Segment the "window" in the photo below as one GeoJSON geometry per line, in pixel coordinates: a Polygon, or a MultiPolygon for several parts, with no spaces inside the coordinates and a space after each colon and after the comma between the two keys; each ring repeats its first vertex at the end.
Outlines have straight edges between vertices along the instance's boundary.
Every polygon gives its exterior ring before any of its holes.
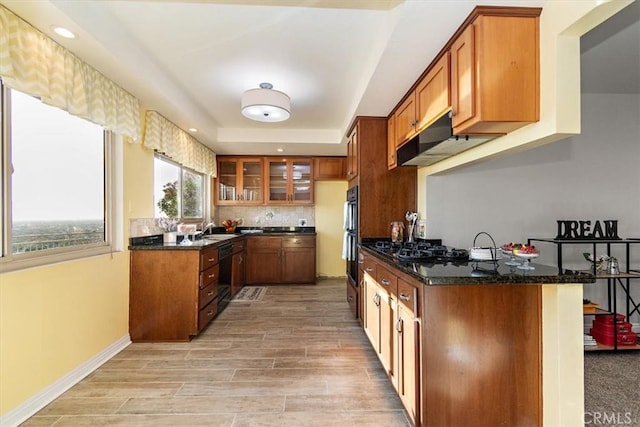
{"type": "Polygon", "coordinates": [[[181,166],[160,155],[156,155],[154,165],[154,193],[155,217],[163,216],[181,218],[186,221],[202,221],[205,216],[205,182],[204,175],[181,166]]]}
{"type": "Polygon", "coordinates": [[[2,86],[2,174],[0,178],[5,192],[2,202],[3,223],[2,232],[2,270],[10,270],[109,252],[111,248],[111,184],[112,151],[111,134],[99,126],[54,107],[49,106],[34,97],[2,86]]]}

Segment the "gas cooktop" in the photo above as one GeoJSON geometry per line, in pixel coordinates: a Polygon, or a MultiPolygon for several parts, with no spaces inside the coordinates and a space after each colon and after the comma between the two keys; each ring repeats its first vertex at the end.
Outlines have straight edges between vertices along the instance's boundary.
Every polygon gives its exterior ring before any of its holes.
{"type": "Polygon", "coordinates": [[[447,248],[446,246],[423,241],[413,242],[394,242],[381,240],[371,244],[371,248],[380,253],[396,258],[402,262],[426,262],[430,263],[465,262],[469,261],[469,255],[467,249],[447,248]]]}

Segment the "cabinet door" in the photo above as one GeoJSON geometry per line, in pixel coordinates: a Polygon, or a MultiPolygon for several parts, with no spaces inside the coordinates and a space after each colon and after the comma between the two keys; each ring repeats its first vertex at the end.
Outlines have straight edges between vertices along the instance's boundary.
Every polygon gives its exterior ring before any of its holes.
{"type": "Polygon", "coordinates": [[[263,284],[280,283],[281,275],[281,248],[282,238],[275,236],[250,236],[247,240],[247,254],[245,270],[246,283],[251,284],[263,284]]]}
{"type": "Polygon", "coordinates": [[[415,92],[412,92],[404,102],[400,105],[395,113],[395,124],[396,146],[399,147],[409,140],[411,137],[415,135],[416,115],[415,92]]]}
{"type": "Polygon", "coordinates": [[[252,160],[243,160],[239,162],[239,169],[238,173],[241,179],[239,187],[241,188],[240,199],[244,204],[262,204],[264,200],[263,195],[263,168],[262,161],[258,159],[252,160]]]}
{"type": "Polygon", "coordinates": [[[309,283],[315,283],[315,248],[282,248],[282,283],[298,283],[302,284],[309,283]]]}
{"type": "Polygon", "coordinates": [[[380,337],[379,333],[380,329],[380,303],[377,285],[371,276],[365,272],[363,280],[363,288],[364,294],[363,298],[364,312],[364,330],[372,345],[377,354],[379,350],[380,346],[380,337]]]}
{"type": "Polygon", "coordinates": [[[394,169],[397,165],[396,151],[395,134],[395,116],[389,116],[387,123],[387,161],[388,169],[394,169]]]}
{"type": "Polygon", "coordinates": [[[290,162],[290,173],[289,177],[290,185],[290,202],[297,204],[313,204],[313,186],[312,161],[309,159],[301,159],[299,160],[294,160],[290,162]]]}
{"type": "Polygon", "coordinates": [[[237,173],[238,167],[238,159],[222,159],[218,158],[217,173],[215,193],[216,204],[223,204],[226,202],[233,202],[237,200],[238,190],[238,177],[237,173]]]}
{"type": "Polygon", "coordinates": [[[418,405],[419,369],[419,331],[418,324],[415,319],[413,310],[408,309],[404,304],[398,304],[397,309],[397,350],[396,354],[398,359],[396,376],[397,378],[397,391],[410,417],[415,425],[418,405]]]}
{"type": "Polygon", "coordinates": [[[245,250],[237,253],[233,254],[232,261],[232,268],[231,289],[231,293],[234,297],[240,289],[244,286],[245,280],[245,264],[246,255],[245,250]]]}
{"type": "Polygon", "coordinates": [[[453,127],[456,127],[475,116],[475,66],[474,25],[470,24],[463,32],[453,43],[451,47],[451,96],[453,116],[452,121],[453,127]]]}
{"type": "Polygon", "coordinates": [[[351,180],[357,177],[358,173],[358,126],[356,125],[352,132],[349,136],[347,140],[347,179],[351,180]]]}
{"type": "Polygon", "coordinates": [[[450,85],[449,51],[445,53],[421,81],[416,89],[416,101],[417,118],[416,133],[421,131],[445,113],[451,108],[450,85]]]}
{"type": "Polygon", "coordinates": [[[267,160],[266,167],[268,184],[267,201],[270,202],[288,202],[289,198],[289,182],[288,180],[290,173],[288,166],[288,162],[285,160],[275,161],[277,160],[267,160]]]}
{"type": "Polygon", "coordinates": [[[378,353],[383,366],[392,378],[394,374],[393,365],[393,340],[396,306],[395,299],[385,290],[379,289],[380,299],[379,313],[380,317],[380,326],[379,333],[380,345],[378,353]]]}
{"type": "Polygon", "coordinates": [[[346,157],[316,157],[314,160],[314,165],[313,169],[314,175],[314,181],[325,180],[342,180],[346,179],[346,164],[347,160],[346,157]]]}

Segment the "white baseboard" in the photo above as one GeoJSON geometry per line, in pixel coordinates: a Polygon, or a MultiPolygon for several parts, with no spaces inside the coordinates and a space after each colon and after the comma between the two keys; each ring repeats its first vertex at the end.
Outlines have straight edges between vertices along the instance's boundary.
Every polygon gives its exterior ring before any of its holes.
{"type": "Polygon", "coordinates": [[[110,359],[129,345],[131,344],[130,336],[127,334],[116,341],[90,359],[84,362],[73,370],[31,397],[15,408],[0,417],[0,427],[15,427],[22,423],[47,405],[110,359]]]}

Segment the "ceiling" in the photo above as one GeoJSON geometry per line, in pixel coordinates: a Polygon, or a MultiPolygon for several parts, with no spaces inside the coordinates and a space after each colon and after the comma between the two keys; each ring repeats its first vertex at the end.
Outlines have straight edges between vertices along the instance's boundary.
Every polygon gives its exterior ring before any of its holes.
{"type": "MultiPolygon", "coordinates": [[[[409,0],[141,0],[86,0],[0,0],[6,6],[138,97],[145,108],[158,111],[184,129],[197,128],[193,136],[219,154],[245,154],[276,155],[279,147],[285,155],[346,155],[344,135],[355,115],[386,116],[414,82],[475,6],[477,1],[409,0]],[[258,87],[261,82],[268,82],[291,97],[291,119],[280,123],[258,123],[245,118],[239,110],[243,91],[258,87]],[[50,28],[53,24],[66,26],[79,36],[73,40],[60,39],[50,28]]],[[[513,0],[508,5],[544,6],[545,0],[513,0]]],[[[484,5],[506,4],[499,0],[480,2],[484,5]]],[[[595,51],[599,41],[592,42],[595,51]]]]}

